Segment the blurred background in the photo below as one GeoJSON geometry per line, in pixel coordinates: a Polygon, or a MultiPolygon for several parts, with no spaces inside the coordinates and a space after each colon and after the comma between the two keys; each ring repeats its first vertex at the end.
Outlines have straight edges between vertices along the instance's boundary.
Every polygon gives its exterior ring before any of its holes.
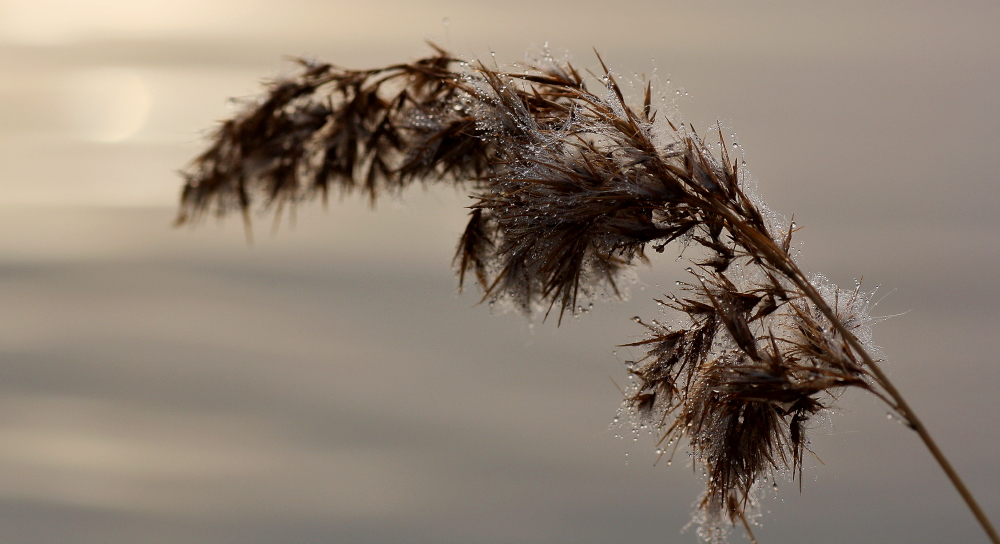
{"type": "MultiPolygon", "coordinates": [[[[993,1],[921,2],[554,1],[88,0],[0,0],[0,522],[2,543],[245,543],[528,544],[697,542],[693,529],[682,533],[702,484],[683,455],[654,467],[653,438],[612,424],[626,379],[623,362],[639,354],[616,346],[642,337],[631,316],[658,317],[654,301],[680,277],[672,255],[640,270],[625,302],[598,302],[591,311],[558,327],[513,314],[493,315],[474,289],[459,295],[450,263],[469,199],[451,187],[416,188],[371,210],[359,197],[301,207],[294,229],[257,217],[252,247],[237,217],[178,230],[171,227],[183,166],[199,151],[209,130],[234,110],[229,98],[254,96],[261,80],[292,72],[288,57],[302,55],[360,69],[426,55],[429,39],[464,57],[517,62],[546,43],[584,69],[598,67],[593,48],[624,78],[651,73],[678,90],[677,107],[701,131],[718,121],[737,137],[760,191],[774,210],[796,218],[805,267],[850,287],[855,278],[884,295],[875,313],[895,316],[875,327],[890,373],[996,524],[1000,522],[1000,286],[1000,205],[996,161],[1000,130],[1000,6],[993,1]]],[[[986,538],[917,437],[872,398],[847,393],[813,434],[803,485],[782,480],[765,497],[760,542],[986,542],[986,538]]]]}

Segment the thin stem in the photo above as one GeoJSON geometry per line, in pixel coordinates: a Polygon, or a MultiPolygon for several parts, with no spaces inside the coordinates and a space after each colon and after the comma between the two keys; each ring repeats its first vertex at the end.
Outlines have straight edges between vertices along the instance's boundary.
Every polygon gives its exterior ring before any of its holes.
{"type": "Polygon", "coordinates": [[[742,509],[741,509],[739,513],[739,517],[746,532],[752,544],[759,544],[755,537],[748,522],[742,509]]]}
{"type": "Polygon", "coordinates": [[[966,503],[993,543],[1000,544],[1000,537],[975,499],[937,445],[921,421],[916,415],[902,396],[853,333],[848,330],[809,282],[802,279],[801,271],[795,266],[796,274],[791,278],[806,294],[847,341],[876,377],[880,385],[896,403],[896,408],[923,441],[966,503]]]}
{"type": "Polygon", "coordinates": [[[716,209],[729,220],[732,227],[757,242],[755,245],[773,265],[777,267],[802,290],[847,341],[851,347],[871,370],[879,384],[895,402],[895,408],[905,419],[913,430],[919,435],[986,533],[993,544],[1000,544],[1000,536],[975,499],[915,413],[886,375],[853,333],[849,331],[805,276],[794,261],[767,236],[740,219],[723,205],[716,209]]]}

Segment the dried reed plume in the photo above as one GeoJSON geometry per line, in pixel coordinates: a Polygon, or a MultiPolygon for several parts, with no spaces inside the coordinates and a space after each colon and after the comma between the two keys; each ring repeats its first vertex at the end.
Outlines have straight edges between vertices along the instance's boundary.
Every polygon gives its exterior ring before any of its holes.
{"type": "Polygon", "coordinates": [[[789,471],[800,479],[810,420],[849,386],[873,392],[921,436],[995,544],[1000,538],[921,424],[877,364],[870,338],[870,296],[859,289],[846,291],[801,270],[789,252],[795,225],[768,211],[758,196],[749,190],[719,131],[717,145],[654,110],[650,83],[639,105],[627,104],[621,88],[603,62],[600,93],[589,91],[577,69],[547,57],[516,73],[466,63],[435,47],[432,57],[362,72],[302,60],[298,76],[270,83],[265,96],[219,127],[210,146],[186,171],[178,223],[188,223],[205,214],[275,210],[334,191],[360,191],[372,200],[418,181],[463,184],[471,188],[475,200],[455,257],[460,285],[471,272],[489,300],[509,301],[524,312],[557,310],[559,318],[600,289],[616,292],[620,273],[651,247],[659,253],[672,241],[694,256],[688,281],[661,302],[683,316],[678,324],[645,323],[647,338],[628,345],[646,348],[646,356],[628,366],[637,383],[627,394],[626,405],[669,446],[685,439],[706,476],[707,488],[698,503],[699,536],[718,543],[737,522],[751,534],[746,515],[754,509],[756,489],[776,472],[789,471]]]}

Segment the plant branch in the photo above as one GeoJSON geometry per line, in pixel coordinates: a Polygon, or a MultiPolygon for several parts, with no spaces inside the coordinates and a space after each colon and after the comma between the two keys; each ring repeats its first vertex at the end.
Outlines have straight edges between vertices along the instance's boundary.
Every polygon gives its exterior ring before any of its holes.
{"type": "Polygon", "coordinates": [[[1000,544],[1000,536],[973,496],[929,433],[925,426],[876,362],[870,355],[853,333],[850,332],[809,282],[802,279],[802,273],[796,268],[797,274],[792,278],[847,341],[875,376],[879,384],[896,403],[896,408],[925,444],[971,511],[990,539],[995,544],[1000,544]]]}
{"type": "Polygon", "coordinates": [[[646,356],[629,364],[629,373],[639,378],[626,394],[626,405],[663,435],[661,442],[687,439],[696,461],[704,467],[708,487],[698,504],[702,538],[715,544],[725,539],[723,526],[741,523],[754,541],[745,511],[757,505],[752,492],[768,472],[787,470],[800,479],[808,422],[847,386],[868,390],[898,413],[916,431],[995,544],[1000,544],[996,531],[922,424],[866,348],[869,300],[863,292],[848,293],[820,278],[808,279],[788,253],[795,224],[776,236],[779,220],[742,181],[743,173],[731,159],[719,127],[719,154],[690,127],[655,113],[648,84],[641,109],[630,106],[611,72],[603,65],[605,94],[590,93],[577,70],[548,56],[520,74],[467,65],[436,46],[433,55],[413,62],[360,72],[305,61],[300,76],[270,83],[266,96],[218,127],[211,146],[186,169],[178,223],[191,222],[212,211],[220,215],[239,210],[248,224],[251,207],[277,210],[335,190],[363,192],[373,203],[379,194],[397,192],[416,182],[446,181],[471,188],[476,201],[454,257],[461,289],[466,272],[473,273],[487,300],[511,304],[527,314],[540,310],[576,313],[578,300],[596,296],[601,289],[618,294],[619,274],[637,260],[648,262],[644,251],[649,244],[659,253],[673,240],[706,251],[704,260],[692,260],[696,281],[682,284],[683,297],[660,302],[688,317],[681,328],[635,320],[651,331],[647,339],[629,345],[647,348],[646,356]]]}

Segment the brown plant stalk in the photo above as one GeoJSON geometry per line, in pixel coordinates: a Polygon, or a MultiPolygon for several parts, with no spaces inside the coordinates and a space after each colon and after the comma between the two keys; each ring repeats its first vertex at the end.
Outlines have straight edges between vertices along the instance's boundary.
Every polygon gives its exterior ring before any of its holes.
{"type": "Polygon", "coordinates": [[[517,73],[468,64],[436,47],[434,56],[364,72],[304,61],[299,76],[271,83],[265,96],[219,127],[209,147],[187,168],[177,223],[190,223],[206,213],[241,212],[248,222],[252,209],[275,210],[334,191],[363,193],[373,202],[383,193],[397,193],[415,182],[445,182],[469,186],[475,200],[455,255],[460,289],[469,273],[484,290],[484,300],[506,302],[526,313],[575,313],[580,301],[603,291],[617,293],[622,272],[636,261],[645,261],[647,246],[659,252],[675,241],[691,256],[690,280],[662,302],[683,317],[676,325],[637,319],[649,331],[645,339],[627,345],[646,348],[644,357],[627,365],[636,383],[627,393],[626,404],[639,420],[659,431],[662,446],[686,440],[708,483],[696,511],[702,539],[719,543],[737,522],[752,536],[747,514],[753,514],[759,488],[776,472],[789,470],[800,482],[809,422],[850,386],[874,393],[919,434],[994,543],[1000,544],[995,530],[914,413],[878,365],[870,335],[870,293],[845,290],[800,270],[790,251],[795,226],[769,210],[745,183],[745,171],[730,157],[720,129],[717,149],[692,128],[656,113],[651,83],[646,85],[639,105],[629,105],[619,84],[602,61],[601,94],[590,91],[577,69],[547,57],[517,73]]]}

